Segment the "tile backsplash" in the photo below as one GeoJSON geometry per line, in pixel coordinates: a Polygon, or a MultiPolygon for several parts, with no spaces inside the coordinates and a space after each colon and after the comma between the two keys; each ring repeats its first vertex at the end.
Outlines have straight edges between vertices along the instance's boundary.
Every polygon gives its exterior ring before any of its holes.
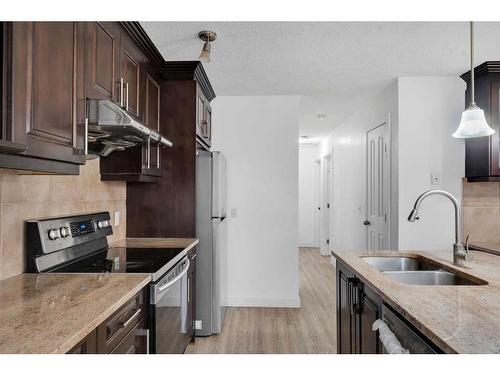
{"type": "Polygon", "coordinates": [[[114,234],[107,239],[111,242],[126,237],[126,182],[106,182],[100,181],[99,168],[99,159],[87,161],[86,165],[80,168],[80,175],[76,176],[24,174],[20,171],[0,170],[0,280],[14,276],[24,271],[25,257],[25,229],[24,220],[35,218],[100,211],[110,211],[112,219],[115,211],[120,211],[120,224],[113,227],[114,234]]]}
{"type": "Polygon", "coordinates": [[[467,183],[464,178],[463,187],[463,227],[464,239],[468,234],[470,237],[470,242],[489,242],[500,243],[500,183],[494,182],[481,182],[467,183]]]}

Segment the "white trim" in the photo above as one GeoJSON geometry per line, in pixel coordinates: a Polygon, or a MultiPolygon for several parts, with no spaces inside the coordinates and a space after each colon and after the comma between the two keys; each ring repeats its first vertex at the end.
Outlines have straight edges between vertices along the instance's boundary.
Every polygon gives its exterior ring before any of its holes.
{"type": "Polygon", "coordinates": [[[316,244],[310,243],[308,244],[299,244],[299,248],[302,247],[314,248],[318,248],[318,246],[314,245],[316,244]]]}
{"type": "Polygon", "coordinates": [[[224,306],[231,307],[263,307],[286,308],[300,308],[300,297],[294,298],[271,298],[249,297],[228,297],[224,306]]]}

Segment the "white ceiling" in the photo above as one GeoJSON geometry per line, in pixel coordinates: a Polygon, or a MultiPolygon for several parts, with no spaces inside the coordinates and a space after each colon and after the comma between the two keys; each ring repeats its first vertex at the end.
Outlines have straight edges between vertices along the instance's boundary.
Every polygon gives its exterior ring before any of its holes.
{"type": "MultiPolygon", "coordinates": [[[[141,22],[143,26],[166,60],[197,60],[203,43],[196,37],[199,31],[207,29],[217,31],[218,37],[212,46],[212,62],[204,65],[217,95],[304,95],[300,133],[316,137],[324,136],[340,121],[354,110],[361,97],[372,94],[386,86],[396,77],[412,75],[458,75],[469,69],[468,23],[462,22],[217,22],[141,22]],[[326,114],[328,118],[321,120],[316,118],[319,113],[326,114]]],[[[476,63],[488,60],[500,60],[500,23],[477,23],[476,28],[476,63]]]]}

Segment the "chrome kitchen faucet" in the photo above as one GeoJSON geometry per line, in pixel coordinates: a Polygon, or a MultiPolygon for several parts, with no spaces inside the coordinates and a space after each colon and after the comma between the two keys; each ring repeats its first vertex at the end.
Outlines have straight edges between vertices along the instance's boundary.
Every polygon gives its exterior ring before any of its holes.
{"type": "Polygon", "coordinates": [[[408,221],[413,222],[419,219],[418,215],[418,211],[421,203],[425,198],[431,195],[441,195],[446,197],[451,200],[454,206],[455,212],[455,242],[453,245],[453,263],[457,266],[463,267],[463,263],[466,259],[467,254],[468,250],[460,240],[460,230],[461,226],[460,221],[460,210],[458,202],[456,198],[451,194],[443,190],[430,190],[423,193],[419,196],[415,202],[414,206],[408,217],[408,221]]]}

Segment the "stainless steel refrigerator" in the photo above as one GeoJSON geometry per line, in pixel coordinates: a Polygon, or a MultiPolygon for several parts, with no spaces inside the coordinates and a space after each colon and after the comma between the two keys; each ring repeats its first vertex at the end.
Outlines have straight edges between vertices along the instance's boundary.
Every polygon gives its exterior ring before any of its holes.
{"type": "Polygon", "coordinates": [[[226,249],[226,162],[224,156],[219,152],[211,152],[198,144],[196,166],[196,237],[200,240],[197,249],[196,274],[196,307],[195,332],[197,336],[207,336],[220,333],[224,315],[224,309],[221,305],[221,295],[225,277],[224,257],[226,249]]]}

